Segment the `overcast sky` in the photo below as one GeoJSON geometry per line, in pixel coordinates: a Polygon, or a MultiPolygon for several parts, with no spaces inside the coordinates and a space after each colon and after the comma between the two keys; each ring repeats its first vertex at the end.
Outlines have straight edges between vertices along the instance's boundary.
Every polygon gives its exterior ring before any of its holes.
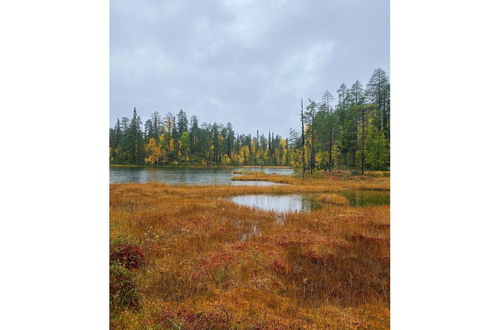
{"type": "Polygon", "coordinates": [[[163,115],[169,112],[176,113],[182,108],[189,117],[196,114],[202,122],[232,123],[237,133],[249,133],[274,131],[286,137],[290,127],[298,128],[300,98],[320,100],[321,94],[328,88],[336,98],[336,90],[343,81],[349,86],[358,78],[365,86],[374,68],[381,67],[389,73],[389,0],[167,0],[111,0],[110,55],[111,80],[110,93],[110,123],[113,127],[117,118],[131,115],[135,105],[144,123],[155,110],[163,115]]]}

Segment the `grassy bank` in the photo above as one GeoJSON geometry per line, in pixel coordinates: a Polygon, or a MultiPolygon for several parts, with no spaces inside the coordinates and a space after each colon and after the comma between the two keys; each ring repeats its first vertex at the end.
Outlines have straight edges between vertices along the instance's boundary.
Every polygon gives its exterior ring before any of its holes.
{"type": "Polygon", "coordinates": [[[313,176],[307,175],[303,178],[298,175],[285,175],[269,174],[253,171],[245,172],[241,175],[235,176],[231,179],[234,181],[267,181],[292,185],[287,187],[281,187],[277,191],[290,192],[336,192],[342,190],[351,190],[355,189],[362,190],[390,190],[390,179],[386,177],[352,176],[334,175],[339,172],[328,173],[330,172],[322,172],[313,176]]]}
{"type": "Polygon", "coordinates": [[[289,184],[285,186],[256,187],[248,186],[171,186],[157,183],[143,184],[114,184],[110,186],[110,233],[112,242],[126,242],[140,250],[140,266],[118,273],[118,278],[132,277],[137,290],[133,292],[133,302],[125,306],[111,305],[111,328],[130,329],[144,328],[157,329],[251,329],[322,328],[326,329],[389,328],[389,268],[389,206],[355,208],[343,205],[334,193],[346,189],[389,190],[389,177],[364,178],[323,175],[303,180],[299,177],[249,173],[236,177],[237,180],[266,180],[289,184]],[[232,195],[263,193],[284,193],[313,192],[321,193],[325,203],[321,209],[306,213],[293,213],[286,216],[236,205],[225,199],[232,195]]]}

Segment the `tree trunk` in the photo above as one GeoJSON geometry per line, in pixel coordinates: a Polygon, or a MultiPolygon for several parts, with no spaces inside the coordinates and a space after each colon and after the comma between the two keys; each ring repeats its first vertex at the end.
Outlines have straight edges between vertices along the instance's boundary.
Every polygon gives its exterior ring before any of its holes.
{"type": "Polygon", "coordinates": [[[332,169],[333,164],[332,163],[332,153],[333,143],[332,138],[330,138],[329,143],[329,155],[328,170],[331,171],[332,169]]]}
{"type": "Polygon", "coordinates": [[[310,174],[314,175],[313,174],[313,173],[315,166],[315,118],[312,118],[311,133],[312,133],[311,137],[311,141],[310,164],[310,174]]]}
{"type": "Polygon", "coordinates": [[[366,109],[364,108],[362,108],[362,127],[361,146],[361,173],[362,177],[364,175],[365,157],[365,115],[366,109]]]}
{"type": "Polygon", "coordinates": [[[301,99],[301,119],[302,137],[302,159],[303,171],[302,176],[304,180],[305,174],[305,169],[306,171],[305,162],[305,144],[304,125],[303,104],[303,99],[301,99]]]}

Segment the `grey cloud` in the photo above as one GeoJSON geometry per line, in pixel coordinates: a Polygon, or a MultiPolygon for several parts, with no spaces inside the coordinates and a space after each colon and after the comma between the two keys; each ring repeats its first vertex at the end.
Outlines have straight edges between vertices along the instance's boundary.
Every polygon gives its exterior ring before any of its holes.
{"type": "Polygon", "coordinates": [[[196,115],[203,121],[224,123],[231,121],[237,132],[246,133],[272,130],[286,136],[290,127],[298,128],[299,101],[301,97],[319,99],[324,90],[329,89],[333,94],[342,82],[351,85],[357,78],[365,84],[375,67],[381,67],[389,72],[389,0],[358,0],[330,1],[280,0],[275,1],[253,0],[191,0],[149,1],[111,0],[111,108],[110,113],[111,125],[121,116],[129,116],[135,105],[143,119],[147,119],[155,110],[163,114],[183,109],[190,115],[196,115]]]}

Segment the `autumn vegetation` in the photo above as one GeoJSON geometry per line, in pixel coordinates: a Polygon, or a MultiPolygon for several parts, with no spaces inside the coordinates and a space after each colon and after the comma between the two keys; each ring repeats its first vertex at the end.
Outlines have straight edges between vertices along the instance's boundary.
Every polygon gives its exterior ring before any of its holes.
{"type": "Polygon", "coordinates": [[[110,185],[111,291],[111,329],[389,329],[390,317],[390,233],[389,206],[351,207],[340,193],[346,190],[389,190],[390,178],[381,172],[368,176],[358,176],[344,170],[301,177],[247,172],[234,176],[234,180],[264,180],[287,184],[276,186],[176,186],[158,183],[138,184],[114,184],[110,185]],[[237,205],[228,200],[231,195],[262,194],[315,193],[322,207],[313,211],[282,214],[237,205]]]}

